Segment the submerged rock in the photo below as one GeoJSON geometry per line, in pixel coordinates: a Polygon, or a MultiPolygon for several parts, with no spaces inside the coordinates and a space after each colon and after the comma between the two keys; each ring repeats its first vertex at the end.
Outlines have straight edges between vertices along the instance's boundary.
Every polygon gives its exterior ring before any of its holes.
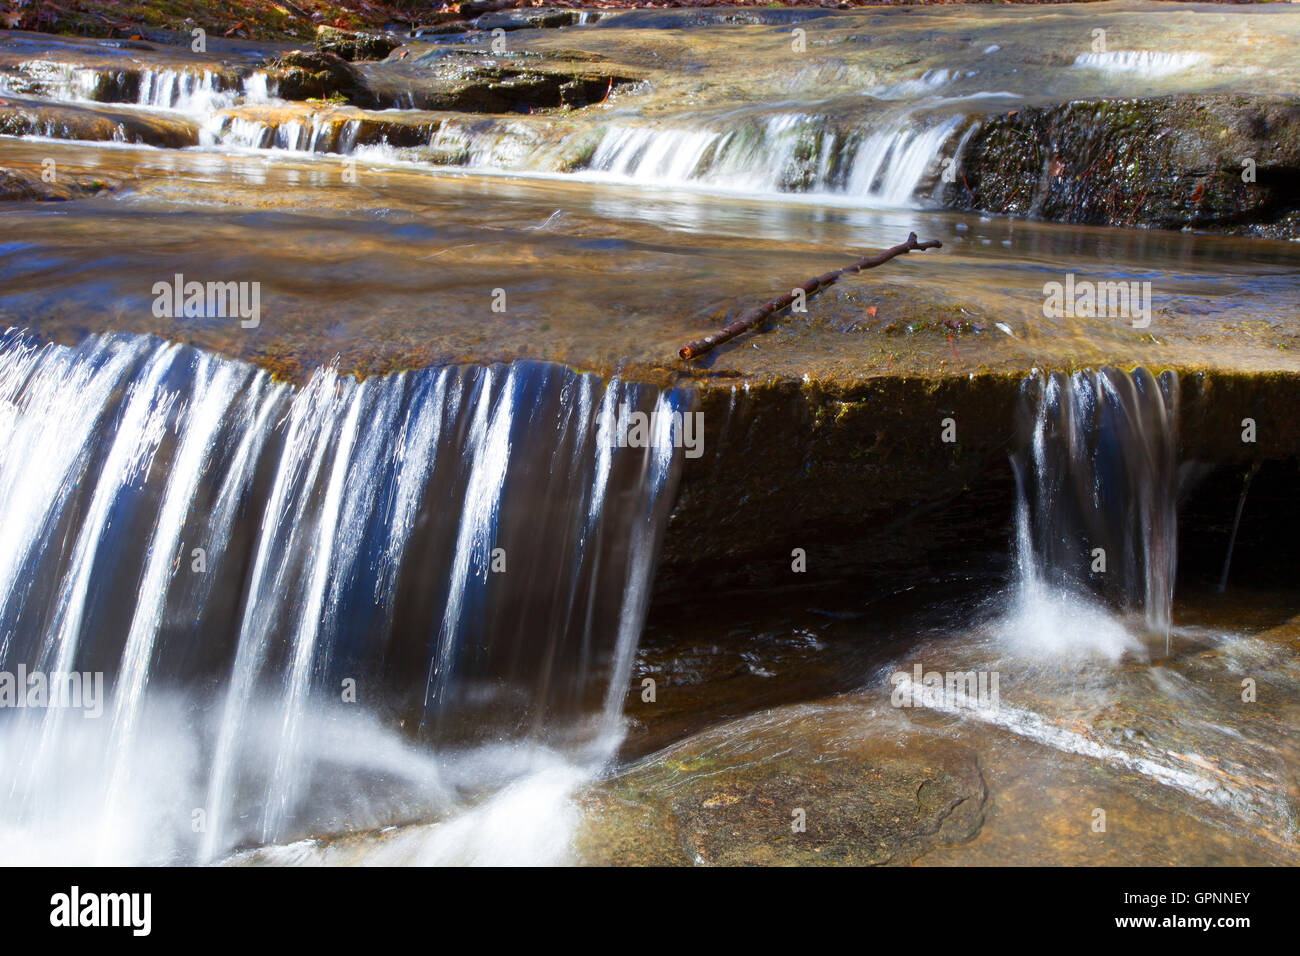
{"type": "Polygon", "coordinates": [[[181,148],[198,144],[198,127],[193,121],[177,116],[112,109],[108,107],[65,104],[0,96],[0,135],[19,136],[33,135],[59,139],[122,142],[170,148],[181,148]]]}
{"type": "MultiPolygon", "coordinates": [[[[837,697],[778,707],[757,699],[746,716],[731,717],[723,704],[735,679],[724,667],[692,676],[661,673],[655,702],[644,702],[634,674],[625,711],[633,723],[684,725],[669,713],[684,696],[699,715],[679,741],[627,765],[581,794],[584,819],[574,841],[578,861],[597,864],[1110,865],[1295,864],[1297,827],[1295,775],[1300,756],[1287,731],[1296,720],[1295,604],[1285,592],[1254,591],[1234,596],[1194,594],[1179,608],[1183,621],[1166,653],[1163,635],[1140,639],[1115,617],[1104,625],[1124,631],[1130,647],[1122,660],[1022,646],[1008,635],[1015,616],[970,623],[976,593],[945,600],[932,591],[925,599],[936,619],[948,621],[937,637],[914,611],[892,618],[887,607],[832,622],[789,601],[757,615],[778,630],[792,615],[798,628],[813,621],[824,646],[877,646],[877,656],[858,670],[857,690],[837,697]],[[923,663],[926,670],[960,674],[1000,674],[1001,689],[980,707],[898,699],[896,677],[923,663]],[[892,643],[880,644],[881,617],[898,631],[892,643]]],[[[740,599],[699,627],[721,664],[751,627],[750,602],[740,599]]],[[[825,650],[781,667],[780,682],[798,687],[825,650]]],[[[1094,619],[1074,626],[1084,631],[1101,623],[1094,619]]]]}
{"type": "Polygon", "coordinates": [[[935,736],[907,733],[888,739],[866,732],[874,713],[865,708],[796,706],[728,724],[680,742],[588,792],[583,801],[587,819],[577,838],[579,860],[595,864],[632,863],[730,865],[909,865],[935,847],[963,843],[975,837],[982,826],[988,791],[974,751],[935,736]]]}
{"type": "MultiPolygon", "coordinates": [[[[482,14],[474,22],[475,29],[486,31],[498,29],[509,31],[527,29],[543,29],[570,26],[579,23],[583,15],[581,11],[558,9],[506,11],[482,14]]],[[[597,13],[588,14],[593,20],[600,15],[597,13]]]]}
{"type": "Polygon", "coordinates": [[[0,167],[0,200],[23,201],[61,201],[90,196],[115,189],[117,184],[102,179],[84,176],[58,177],[51,183],[37,174],[28,170],[0,167]]]}

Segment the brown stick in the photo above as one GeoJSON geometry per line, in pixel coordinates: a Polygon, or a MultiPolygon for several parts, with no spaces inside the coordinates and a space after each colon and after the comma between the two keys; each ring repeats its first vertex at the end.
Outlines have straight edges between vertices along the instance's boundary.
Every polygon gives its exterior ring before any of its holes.
{"type": "Polygon", "coordinates": [[[858,272],[881,265],[893,258],[911,251],[942,247],[941,241],[933,240],[918,243],[916,233],[910,233],[906,242],[888,249],[877,255],[863,258],[849,266],[811,279],[784,295],[747,311],[721,330],[700,340],[689,343],[679,350],[679,356],[686,361],[702,356],[716,347],[750,330],[769,316],[790,306],[796,300],[796,291],[802,291],[807,296],[814,295],[847,274],[858,272]]]}

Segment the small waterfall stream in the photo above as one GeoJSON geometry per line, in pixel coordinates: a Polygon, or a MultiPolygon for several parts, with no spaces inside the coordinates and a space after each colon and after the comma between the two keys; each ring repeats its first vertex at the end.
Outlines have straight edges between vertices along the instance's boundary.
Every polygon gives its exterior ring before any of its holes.
{"type": "Polygon", "coordinates": [[[1013,460],[1019,491],[1016,550],[1022,599],[1029,604],[1076,595],[1097,595],[1123,611],[1143,614],[1148,630],[1167,638],[1170,632],[1176,555],[1177,416],[1179,382],[1172,372],[1157,378],[1141,367],[1130,374],[1110,368],[1027,379],[1020,419],[1021,451],[1013,460]]]}
{"type": "Polygon", "coordinates": [[[939,180],[942,159],[958,150],[973,122],[961,112],[929,116],[905,110],[843,118],[814,113],[681,117],[663,126],[600,121],[571,131],[504,118],[466,120],[460,116],[416,113],[414,125],[394,125],[391,112],[369,116],[328,110],[282,116],[269,113],[217,112],[206,117],[201,135],[206,146],[348,155],[459,168],[564,175],[580,179],[665,187],[685,186],[752,195],[815,194],[863,200],[886,206],[909,206],[924,199],[939,180]]]}
{"type": "Polygon", "coordinates": [[[684,397],[538,363],[435,369],[357,381],[324,367],[298,390],[244,364],[143,336],[92,337],[76,348],[39,344],[11,330],[0,343],[0,509],[7,532],[0,544],[0,669],[11,674],[103,674],[102,720],[68,706],[6,709],[0,719],[2,854],[20,860],[32,851],[105,862],[213,860],[241,845],[279,841],[341,825],[382,824],[445,810],[457,794],[438,769],[438,750],[516,739],[598,766],[621,736],[620,705],[645,608],[653,560],[679,466],[669,413],[648,447],[616,447],[609,416],[619,405],[648,412],[680,411],[684,397]],[[368,769],[351,784],[348,810],[331,802],[359,763],[368,769]]]}
{"type": "MultiPolygon", "coordinates": [[[[688,186],[757,195],[808,194],[838,196],[896,208],[924,201],[937,182],[942,159],[954,157],[974,121],[960,102],[933,112],[931,100],[950,79],[948,71],[928,71],[919,78],[862,91],[850,104],[811,104],[803,109],[753,110],[678,115],[660,124],[597,117],[585,122],[530,122],[507,116],[484,117],[397,109],[366,111],[284,101],[275,96],[275,81],[263,70],[225,71],[189,68],[103,69],[32,59],[13,74],[0,73],[0,91],[75,104],[122,104],[145,111],[187,114],[199,123],[199,141],[208,149],[258,149],[346,155],[435,166],[568,176],[641,185],[688,186]],[[900,100],[919,95],[928,99],[908,105],[900,100]]],[[[45,134],[63,136],[56,125],[45,134]]]]}
{"type": "Polygon", "coordinates": [[[937,177],[940,152],[959,134],[965,118],[957,114],[930,119],[906,113],[862,125],[836,123],[824,116],[783,113],[761,119],[747,119],[705,126],[662,129],[646,127],[613,127],[605,132],[590,161],[588,173],[631,182],[664,185],[696,184],[749,193],[828,193],[855,197],[893,206],[911,205],[924,183],[937,177]]]}
{"type": "Polygon", "coordinates": [[[157,68],[103,69],[43,60],[26,61],[14,74],[0,73],[0,92],[24,96],[34,95],[57,102],[118,104],[200,115],[241,104],[269,103],[272,99],[274,84],[265,71],[253,70],[244,75],[210,69],[157,68]]]}

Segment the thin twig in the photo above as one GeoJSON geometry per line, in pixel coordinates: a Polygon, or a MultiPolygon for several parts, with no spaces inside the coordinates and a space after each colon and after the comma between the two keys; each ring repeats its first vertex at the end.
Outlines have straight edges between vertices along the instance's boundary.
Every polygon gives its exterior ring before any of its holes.
{"type": "Polygon", "coordinates": [[[807,296],[813,295],[839,280],[842,276],[878,266],[893,258],[911,251],[942,247],[941,241],[933,240],[918,243],[916,233],[911,233],[906,241],[874,256],[863,258],[849,266],[809,280],[782,296],[747,311],[721,330],[703,339],[690,343],[679,350],[679,356],[686,361],[700,357],[720,345],[753,328],[771,315],[788,307],[794,302],[801,291],[807,296]]]}

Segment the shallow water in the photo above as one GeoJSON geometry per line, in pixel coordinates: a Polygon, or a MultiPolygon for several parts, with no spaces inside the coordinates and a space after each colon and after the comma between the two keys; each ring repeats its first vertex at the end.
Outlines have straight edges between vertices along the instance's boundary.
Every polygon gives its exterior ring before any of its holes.
{"type": "Polygon", "coordinates": [[[1282,5],[1227,11],[1209,6],[1109,3],[1090,6],[715,13],[635,11],[604,17],[591,27],[511,32],[504,53],[484,58],[486,34],[412,44],[401,61],[364,65],[365,71],[418,85],[421,69],[460,71],[465,63],[616,68],[646,77],[583,109],[514,116],[356,109],[278,101],[257,67],[269,51],[253,45],[211,56],[85,41],[54,41],[41,59],[29,35],[0,36],[0,64],[10,88],[40,103],[113,99],[115,109],[194,123],[202,144],[181,151],[0,137],[0,163],[39,172],[45,162],[126,186],[119,197],[58,208],[5,208],[0,318],[69,342],[87,330],[146,330],[254,361],[300,380],[339,354],[342,370],[367,374],[440,362],[548,358],[608,371],[623,364],[649,376],[673,375],[680,346],[744,307],[914,232],[945,244],[833,289],[763,340],[713,359],[719,374],[798,377],[885,366],[928,374],[1111,360],[1294,368],[1293,330],[1280,319],[1300,304],[1300,260],[1294,244],[1015,222],[931,211],[941,168],[982,114],[1087,96],[1300,89],[1300,71],[1288,54],[1300,17],[1282,5]],[[1151,282],[1153,324],[1045,318],[1043,284],[1069,272],[1082,279],[1151,282]],[[260,282],[263,314],[255,330],[207,316],[159,320],[151,312],[153,286],[178,274],[197,280],[260,282]],[[138,87],[97,87],[86,79],[143,71],[138,87]],[[405,123],[426,146],[391,145],[405,123]],[[1107,52],[1092,52],[1102,21],[1107,52]],[[504,312],[493,310],[496,289],[505,290],[504,312]]]}
{"type": "Polygon", "coordinates": [[[980,597],[961,587],[927,591],[926,610],[797,608],[787,600],[776,617],[747,605],[720,609],[714,620],[678,622],[671,637],[649,635],[627,704],[631,726],[624,765],[597,782],[547,766],[453,822],[415,825],[254,850],[231,863],[316,865],[516,861],[618,864],[822,863],[960,865],[1295,865],[1297,807],[1292,784],[1298,754],[1286,730],[1298,716],[1288,688],[1295,679],[1296,603],[1289,593],[1250,591],[1225,599],[1198,592],[1179,606],[1170,653],[1139,619],[1119,616],[1099,605],[1076,601],[1064,617],[1046,606],[1001,612],[1002,594],[980,597]],[[925,671],[998,673],[998,707],[894,706],[894,698],[918,665],[925,671]],[[934,837],[916,788],[954,785],[970,786],[971,819],[934,837]],[[1027,618],[1047,615],[1071,653],[1024,640],[1027,618]],[[1240,700],[1239,673],[1249,673],[1273,693],[1248,706],[1240,700]],[[659,703],[638,702],[639,680],[650,673],[659,679],[659,703]],[[791,810],[807,812],[808,832],[791,839],[791,810]],[[513,833],[513,843],[494,844],[493,833],[513,833]],[[1105,811],[1104,830],[1094,830],[1097,808],[1105,811]]]}
{"type": "Polygon", "coordinates": [[[0,211],[7,239],[0,251],[0,318],[69,343],[85,332],[117,329],[159,334],[252,361],[299,380],[339,355],[341,370],[368,374],[447,361],[545,358],[608,371],[623,364],[653,375],[677,370],[676,349],[721,322],[737,304],[753,304],[874,248],[893,244],[912,230],[946,245],[834,288],[750,347],[729,350],[716,367],[756,378],[887,366],[924,373],[1020,368],[1058,356],[1083,361],[1113,358],[1291,369],[1293,329],[1282,318],[1300,298],[1300,251],[1288,243],[1024,223],[928,211],[888,211],[443,173],[380,165],[365,170],[358,185],[343,183],[341,161],[326,158],[241,156],[12,141],[0,142],[0,162],[38,162],[45,152],[67,167],[140,181],[120,197],[58,206],[14,205],[0,211]],[[1087,278],[1152,282],[1155,322],[1151,330],[1133,329],[1122,320],[1045,319],[1042,283],[1062,280],[1066,270],[1087,278]],[[189,280],[259,282],[261,312],[257,328],[244,328],[236,317],[156,318],[154,286],[178,274],[189,280]],[[505,289],[505,312],[493,312],[495,289],[505,289]]]}

